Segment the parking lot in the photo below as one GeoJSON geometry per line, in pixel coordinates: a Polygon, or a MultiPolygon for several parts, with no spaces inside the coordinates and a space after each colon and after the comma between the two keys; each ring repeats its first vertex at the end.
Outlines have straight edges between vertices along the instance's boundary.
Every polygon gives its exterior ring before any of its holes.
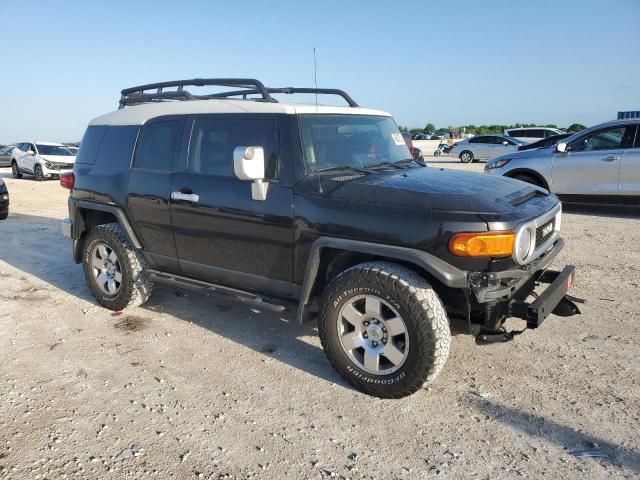
{"type": "MultiPolygon", "coordinates": [[[[61,235],[59,223],[67,214],[66,191],[55,181],[13,180],[8,169],[0,169],[11,194],[11,214],[0,226],[0,478],[435,478],[637,478],[640,474],[640,323],[640,214],[633,210],[566,206],[562,226],[567,245],[555,264],[574,264],[578,272],[573,294],[586,300],[582,315],[569,318],[549,317],[539,330],[526,332],[509,343],[478,347],[470,336],[455,335],[447,366],[434,384],[402,400],[382,400],[361,394],[344,383],[325,358],[313,324],[298,325],[291,314],[279,315],[164,286],[158,288],[147,305],[117,315],[98,306],[85,283],[82,268],[71,261],[69,241],[61,235]],[[593,450],[603,458],[577,457],[571,452],[593,450]]],[[[450,157],[428,158],[431,168],[459,168],[481,171],[484,164],[465,165],[450,157]]]]}

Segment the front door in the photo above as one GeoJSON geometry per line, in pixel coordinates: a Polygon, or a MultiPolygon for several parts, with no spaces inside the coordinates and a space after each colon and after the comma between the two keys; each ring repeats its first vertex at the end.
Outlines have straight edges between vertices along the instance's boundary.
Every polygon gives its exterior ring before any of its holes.
{"type": "Polygon", "coordinates": [[[620,195],[629,196],[633,196],[640,202],[640,125],[636,125],[635,142],[631,148],[626,149],[621,162],[620,187],[620,195]]]}
{"type": "Polygon", "coordinates": [[[624,125],[618,125],[603,128],[587,133],[567,145],[567,151],[563,153],[559,152],[554,155],[552,170],[552,189],[554,193],[568,195],[618,195],[621,160],[624,154],[625,146],[632,145],[633,137],[629,138],[633,129],[624,125]]]}
{"type": "Polygon", "coordinates": [[[191,118],[184,147],[181,151],[177,173],[172,174],[171,189],[171,212],[175,241],[181,270],[186,274],[196,276],[212,281],[283,295],[291,295],[293,287],[293,198],[292,189],[282,185],[278,177],[278,118],[271,116],[204,115],[191,118]],[[270,181],[266,201],[252,200],[250,182],[238,180],[233,171],[233,150],[239,146],[260,146],[264,148],[267,176],[270,181]]]}

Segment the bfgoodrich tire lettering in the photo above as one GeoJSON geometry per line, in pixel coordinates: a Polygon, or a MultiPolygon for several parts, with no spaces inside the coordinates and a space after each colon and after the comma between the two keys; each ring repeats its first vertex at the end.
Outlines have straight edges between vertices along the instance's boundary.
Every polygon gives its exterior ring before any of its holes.
{"type": "Polygon", "coordinates": [[[424,383],[434,380],[444,365],[448,356],[451,338],[448,319],[444,308],[438,296],[426,280],[408,268],[389,262],[370,262],[355,266],[342,273],[329,284],[323,295],[318,322],[320,338],[326,354],[333,366],[349,384],[368,394],[383,398],[399,398],[412,394],[421,388],[424,383]],[[344,349],[336,326],[340,319],[341,308],[351,300],[362,296],[376,297],[392,306],[402,318],[406,327],[409,348],[400,368],[387,375],[375,375],[359,368],[344,349]]]}
{"type": "Polygon", "coordinates": [[[93,294],[100,304],[106,308],[117,311],[141,305],[147,301],[153,289],[153,282],[150,281],[145,273],[146,265],[144,258],[129,242],[128,238],[120,225],[115,223],[96,226],[90,231],[84,243],[83,266],[86,280],[93,294]],[[107,245],[116,254],[121,268],[122,280],[120,287],[115,295],[108,295],[99,286],[94,275],[92,263],[92,253],[97,246],[102,244],[107,245]]]}

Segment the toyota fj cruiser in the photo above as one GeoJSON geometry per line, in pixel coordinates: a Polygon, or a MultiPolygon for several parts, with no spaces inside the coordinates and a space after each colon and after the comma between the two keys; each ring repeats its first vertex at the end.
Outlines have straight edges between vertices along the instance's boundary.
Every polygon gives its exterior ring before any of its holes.
{"type": "Polygon", "coordinates": [[[156,282],[205,291],[278,313],[292,306],[300,322],[317,318],[319,336],[329,360],[347,382],[370,395],[395,398],[409,395],[437,376],[450,353],[450,323],[456,321],[480,341],[507,341],[515,335],[502,326],[508,317],[522,318],[530,329],[538,327],[549,314],[570,316],[579,310],[566,294],[574,278],[574,266],[557,271],[547,269],[565,243],[560,237],[561,203],[549,191],[516,180],[424,166],[415,162],[389,113],[359,107],[347,93],[335,89],[269,88],[253,79],[198,79],[144,85],[123,90],[118,110],[92,120],[86,131],[72,173],[62,175],[61,184],[70,189],[69,215],[61,227],[73,243],[73,259],[82,264],[88,284],[101,306],[114,310],[141,305],[148,299],[156,282]],[[340,95],[349,106],[335,106],[277,102],[272,95],[300,93],[340,95]],[[185,86],[227,86],[231,91],[194,95],[185,86]]]}

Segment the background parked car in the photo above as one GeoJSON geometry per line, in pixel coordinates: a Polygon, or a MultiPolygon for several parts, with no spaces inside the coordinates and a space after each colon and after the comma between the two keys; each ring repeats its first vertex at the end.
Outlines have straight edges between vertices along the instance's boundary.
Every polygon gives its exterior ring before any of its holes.
{"type": "Polygon", "coordinates": [[[58,143],[37,141],[39,142],[25,142],[17,144],[16,148],[11,152],[11,165],[14,178],[21,178],[24,173],[34,175],[37,181],[41,181],[51,177],[59,177],[61,174],[72,170],[75,162],[75,157],[65,145],[58,143]]]}
{"type": "Polygon", "coordinates": [[[430,132],[417,132],[419,133],[415,133],[412,137],[413,140],[430,140],[432,135],[434,135],[430,132]]]}
{"type": "Polygon", "coordinates": [[[11,151],[15,148],[14,144],[9,146],[3,147],[0,151],[0,167],[5,167],[10,166],[11,158],[11,151]]]}
{"type": "Polygon", "coordinates": [[[562,130],[554,128],[544,127],[527,127],[525,128],[514,128],[505,130],[504,134],[522,141],[526,143],[532,143],[546,138],[552,136],[567,133],[562,130]]]}
{"type": "Polygon", "coordinates": [[[569,201],[612,203],[640,203],[640,119],[618,120],[601,124],[576,133],[557,145],[519,152],[494,159],[485,166],[485,174],[502,175],[525,181],[548,189],[569,201]]]}
{"type": "Polygon", "coordinates": [[[449,153],[453,156],[457,156],[463,163],[468,163],[473,161],[486,160],[512,152],[516,152],[519,146],[523,145],[522,141],[503,135],[477,135],[477,136],[455,143],[451,148],[449,153]]]}
{"type": "Polygon", "coordinates": [[[9,195],[7,187],[3,179],[0,177],[0,220],[6,219],[8,215],[9,207],[9,195]]]}
{"type": "Polygon", "coordinates": [[[518,151],[528,150],[532,149],[548,147],[549,146],[556,145],[562,140],[571,136],[571,132],[562,134],[551,136],[539,141],[527,144],[522,145],[518,147],[518,151]]]}

